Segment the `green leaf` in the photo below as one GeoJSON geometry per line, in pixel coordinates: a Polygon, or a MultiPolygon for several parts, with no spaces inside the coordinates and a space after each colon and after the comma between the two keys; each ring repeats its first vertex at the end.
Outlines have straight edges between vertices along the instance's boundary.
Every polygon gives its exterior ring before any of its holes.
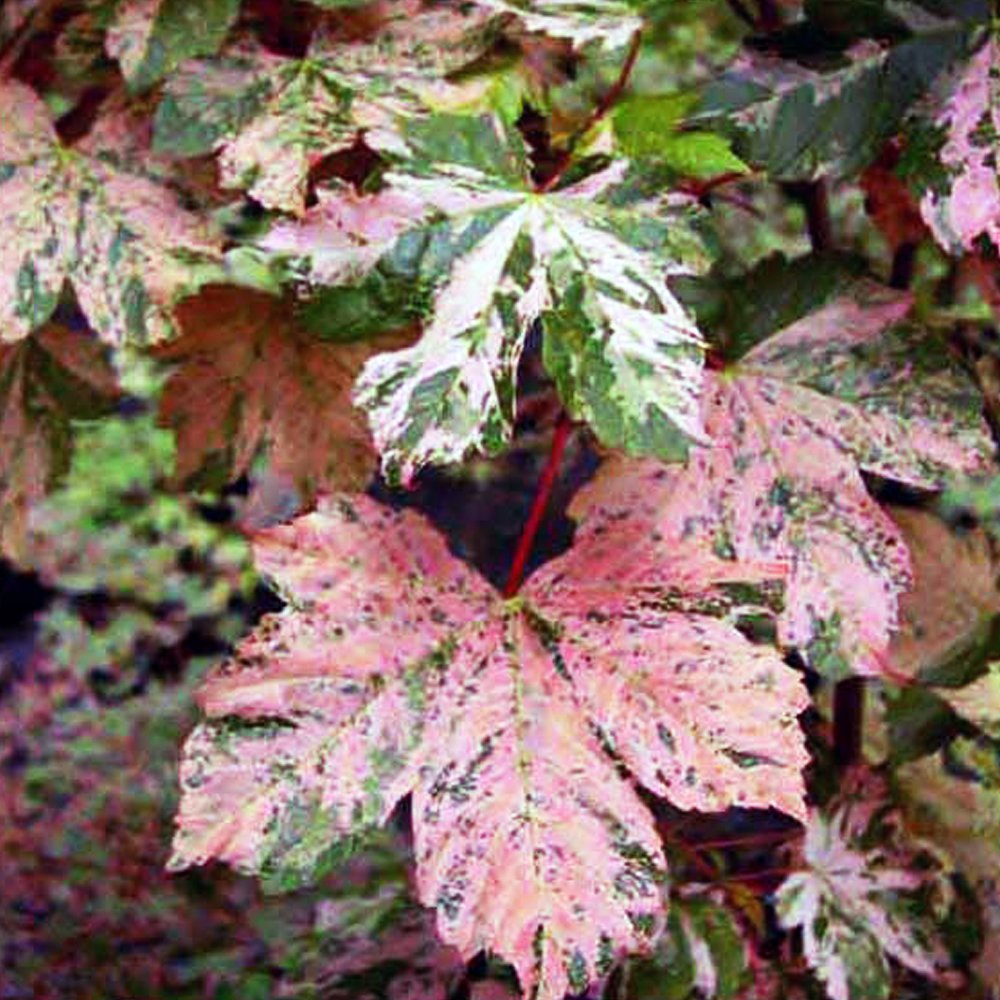
{"type": "Polygon", "coordinates": [[[731,130],[737,154],[750,163],[764,168],[773,179],[790,181],[852,175],[872,161],[889,138],[896,133],[907,110],[926,92],[938,75],[963,54],[966,43],[965,25],[947,25],[887,49],[870,42],[851,50],[836,68],[823,72],[771,56],[746,54],[734,67],[707,87],[702,103],[692,117],[695,122],[710,121],[731,130]]]}
{"type": "Polygon", "coordinates": [[[106,47],[109,55],[118,60],[130,88],[134,92],[144,91],[172,72],[183,62],[191,57],[214,55],[222,45],[239,12],[240,0],[121,0],[106,38],[106,47]]]}
{"type": "Polygon", "coordinates": [[[843,787],[841,798],[825,811],[811,814],[802,851],[803,870],[788,877],[777,891],[776,906],[780,922],[785,929],[802,928],[804,957],[823,983],[831,1000],[888,1000],[892,986],[890,958],[922,976],[935,980],[950,964],[937,932],[943,908],[933,902],[949,898],[945,871],[940,862],[918,841],[909,841],[896,823],[887,818],[888,800],[884,782],[860,772],[843,787]]]}
{"type": "Polygon", "coordinates": [[[659,940],[653,956],[646,959],[634,959],[629,962],[627,973],[627,1000],[685,1000],[697,989],[697,996],[712,1000],[723,1000],[736,996],[747,983],[747,945],[737,923],[725,907],[706,897],[671,898],[666,931],[659,940]]]}
{"type": "Polygon", "coordinates": [[[222,186],[244,189],[265,207],[303,214],[310,170],[325,157],[352,144],[363,129],[368,146],[400,153],[406,149],[399,135],[398,118],[422,114],[428,101],[448,88],[443,77],[481,56],[491,37],[490,15],[480,9],[434,8],[409,18],[397,11],[370,43],[342,42],[320,31],[314,36],[304,59],[288,59],[249,45],[234,46],[216,60],[189,60],[169,81],[154,120],[154,150],[168,154],[193,157],[219,149],[222,186]]]}
{"type": "Polygon", "coordinates": [[[678,174],[694,177],[709,177],[732,172],[741,173],[749,169],[732,151],[729,141],[711,132],[680,130],[684,117],[698,99],[692,94],[678,93],[663,95],[635,95],[619,103],[612,114],[616,139],[624,155],[635,158],[646,158],[662,162],[678,174]]]}

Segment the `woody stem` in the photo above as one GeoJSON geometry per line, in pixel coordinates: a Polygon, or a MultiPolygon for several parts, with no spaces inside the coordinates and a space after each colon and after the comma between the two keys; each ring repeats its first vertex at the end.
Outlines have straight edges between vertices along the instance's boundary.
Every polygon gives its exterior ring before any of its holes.
{"type": "Polygon", "coordinates": [[[523,579],[526,566],[549,501],[572,425],[569,417],[564,410],[558,419],[554,432],[548,460],[540,478],[530,512],[518,542],[509,574],[503,592],[505,598],[513,597],[519,590],[523,579]]]}

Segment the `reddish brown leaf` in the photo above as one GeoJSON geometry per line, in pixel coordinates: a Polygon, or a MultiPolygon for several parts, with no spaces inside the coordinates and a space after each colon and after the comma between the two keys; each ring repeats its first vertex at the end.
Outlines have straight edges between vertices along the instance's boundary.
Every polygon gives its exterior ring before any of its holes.
{"type": "Polygon", "coordinates": [[[336,344],[311,336],[297,326],[291,303],[260,293],[229,286],[210,286],[177,307],[183,336],[158,350],[158,358],[178,366],[166,384],[161,403],[161,421],[175,428],[178,436],[178,476],[188,480],[211,461],[220,462],[229,480],[247,472],[256,454],[265,449],[274,473],[291,477],[308,496],[323,487],[364,484],[376,464],[365,422],[350,406],[350,391],[360,365],[374,352],[402,346],[408,337],[395,333],[362,343],[336,344]]]}
{"type": "Polygon", "coordinates": [[[101,344],[85,335],[51,323],[15,344],[0,345],[0,554],[18,560],[24,553],[28,512],[46,493],[53,480],[68,468],[71,449],[70,420],[96,417],[110,408],[117,392],[114,375],[101,344]]]}

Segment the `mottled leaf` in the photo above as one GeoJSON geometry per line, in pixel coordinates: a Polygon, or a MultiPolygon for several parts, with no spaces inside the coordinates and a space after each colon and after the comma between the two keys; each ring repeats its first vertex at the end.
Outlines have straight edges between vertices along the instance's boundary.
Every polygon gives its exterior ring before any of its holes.
{"type": "Polygon", "coordinates": [[[47,325],[16,344],[0,345],[0,553],[19,562],[24,557],[28,510],[43,498],[51,485],[68,468],[72,449],[72,420],[98,417],[114,405],[116,390],[113,371],[100,345],[86,336],[56,325],[47,325]]]}
{"type": "MultiPolygon", "coordinates": [[[[570,187],[545,193],[533,191],[522,141],[489,118],[438,116],[409,130],[407,138],[419,157],[387,177],[394,199],[423,206],[419,225],[410,226],[379,260],[370,280],[409,282],[411,296],[431,314],[421,341],[409,350],[375,357],[363,368],[355,399],[367,410],[385,470],[406,480],[424,463],[458,461],[477,451],[495,452],[508,440],[514,416],[516,373],[527,330],[541,316],[545,327],[544,362],[572,416],[587,420],[605,443],[631,451],[678,458],[690,437],[701,437],[697,400],[701,382],[702,344],[696,328],[666,284],[664,274],[681,271],[699,247],[680,218],[664,219],[643,208],[615,208],[606,197],[625,172],[622,161],[570,187]]],[[[315,230],[316,247],[308,251],[299,240],[299,267],[315,276],[357,274],[372,263],[373,253],[315,230]]],[[[369,215],[381,204],[372,200],[369,215]]]]}
{"type": "Polygon", "coordinates": [[[851,673],[878,674],[888,671],[886,649],[898,617],[898,597],[910,584],[909,557],[898,528],[866,492],[858,468],[919,486],[935,487],[949,469],[966,470],[986,464],[991,448],[974,388],[950,362],[944,347],[914,328],[898,324],[908,310],[908,298],[865,286],[761,343],[725,372],[712,374],[705,398],[705,427],[714,444],[693,449],[684,475],[676,484],[654,463],[614,463],[579,505],[598,503],[610,509],[642,511],[650,526],[671,536],[708,538],[721,556],[752,561],[777,561],[789,567],[786,607],[778,625],[781,642],[798,648],[813,667],[835,678],[851,673]]]}
{"type": "Polygon", "coordinates": [[[375,456],[363,417],[350,407],[350,392],[357,370],[373,350],[405,343],[409,338],[403,334],[387,335],[363,343],[337,344],[310,335],[296,325],[293,305],[285,300],[230,286],[211,286],[180,304],[177,314],[182,336],[159,350],[156,356],[177,367],[165,384],[160,404],[160,421],[176,429],[178,445],[177,475],[187,481],[210,470],[224,483],[247,473],[259,452],[266,452],[273,475],[289,477],[304,495],[311,498],[318,488],[363,487],[375,469],[375,456]]]}
{"type": "Polygon", "coordinates": [[[1000,49],[996,38],[992,35],[958,76],[949,98],[936,119],[936,124],[947,130],[947,138],[939,155],[948,175],[946,190],[927,190],[921,202],[921,214],[944,249],[958,251],[971,248],[979,237],[984,235],[1000,247],[1000,189],[997,158],[1000,139],[1000,49]]]}
{"type": "Polygon", "coordinates": [[[996,745],[960,738],[939,753],[905,765],[896,771],[894,777],[898,787],[907,823],[913,834],[930,840],[945,855],[951,859],[974,887],[982,905],[985,935],[985,943],[975,967],[987,986],[995,988],[1000,981],[1000,761],[996,745]]]}
{"type": "Polygon", "coordinates": [[[885,813],[884,790],[880,802],[866,798],[833,804],[826,813],[812,812],[802,850],[803,870],[788,877],[778,890],[776,904],[781,925],[787,929],[801,928],[806,961],[821,979],[831,1000],[888,1000],[891,988],[890,958],[919,974],[936,980],[947,967],[948,957],[937,937],[935,903],[948,895],[942,871],[932,855],[906,840],[896,817],[885,813]]]}
{"type": "Polygon", "coordinates": [[[213,259],[217,245],[197,219],[185,212],[167,189],[99,160],[60,146],[43,102],[21,83],[6,82],[0,88],[0,214],[6,238],[0,252],[0,340],[16,341],[47,320],[55,308],[65,282],[70,282],[88,321],[102,339],[114,345],[162,340],[173,332],[169,309],[174,299],[193,278],[192,262],[213,259]]]}
{"type": "Polygon", "coordinates": [[[653,820],[620,767],[685,809],[720,810],[732,804],[774,806],[802,816],[804,748],[795,718],[808,702],[798,677],[768,648],[751,644],[724,619],[732,604],[723,591],[733,567],[684,546],[637,548],[595,535],[537,573],[516,601],[503,601],[483,580],[448,553],[442,540],[415,513],[388,511],[366,498],[335,498],[296,522],[258,535],[258,566],[276,580],[290,607],[266,619],[199,696],[208,718],[188,740],[182,767],[183,800],[172,865],[182,867],[216,857],[288,885],[307,878],[387,815],[411,791],[418,880],[422,901],[437,908],[439,933],[466,956],[488,947],[515,965],[524,989],[553,1000],[603,974],[617,954],[647,947],[658,923],[665,865],[653,820]]]}
{"type": "Polygon", "coordinates": [[[569,40],[577,47],[596,41],[607,47],[617,47],[626,44],[642,24],[633,5],[623,0],[529,0],[477,0],[481,5],[497,12],[513,14],[520,20],[526,30],[569,40]]]}
{"type": "Polygon", "coordinates": [[[145,90],[173,71],[183,62],[191,57],[212,55],[220,48],[239,11],[240,0],[120,0],[105,41],[107,53],[118,61],[131,89],[135,91],[145,90]]]}
{"type": "Polygon", "coordinates": [[[320,31],[304,59],[288,59],[241,42],[215,60],[191,60],[170,79],[156,117],[156,150],[186,157],[219,150],[221,181],[224,187],[244,189],[265,207],[303,214],[310,170],[325,157],[352,144],[363,131],[370,147],[402,150],[396,118],[420,113],[424,102],[445,85],[444,76],[474,60],[484,49],[488,35],[487,15],[476,8],[437,7],[414,12],[398,9],[371,42],[342,42],[320,31]]]}
{"type": "Polygon", "coordinates": [[[854,173],[874,160],[887,140],[895,134],[908,108],[924,94],[939,74],[963,53],[965,26],[946,23],[937,29],[918,35],[890,48],[871,41],[862,41],[846,52],[839,66],[823,71],[769,54],[750,52],[741,55],[728,71],[708,85],[703,102],[694,117],[716,121],[729,127],[736,139],[736,152],[746,161],[764,168],[776,180],[809,180],[828,175],[842,176],[854,173]]]}

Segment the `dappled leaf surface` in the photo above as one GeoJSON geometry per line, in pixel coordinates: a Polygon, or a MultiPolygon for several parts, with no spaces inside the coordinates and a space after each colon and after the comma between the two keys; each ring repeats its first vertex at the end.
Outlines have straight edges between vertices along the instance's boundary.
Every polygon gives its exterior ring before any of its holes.
{"type": "Polygon", "coordinates": [[[218,857],[284,884],[308,877],[345,843],[386,818],[400,799],[412,790],[418,881],[423,902],[437,907],[439,932],[467,956],[487,946],[516,965],[523,987],[550,998],[584,988],[618,953],[647,945],[662,908],[664,861],[651,816],[611,758],[610,748],[644,786],[683,807],[715,811],[733,804],[768,805],[802,816],[804,750],[795,717],[807,704],[799,679],[772,652],[745,639],[725,620],[732,566],[683,548],[659,549],[638,524],[629,542],[595,535],[537,573],[517,601],[503,603],[484,581],[448,553],[443,542],[419,517],[360,499],[329,499],[318,512],[258,535],[257,556],[261,569],[275,578],[291,607],[268,618],[200,693],[207,720],[190,737],[181,771],[184,796],[172,865],[180,867],[218,857]]]}
{"type": "Polygon", "coordinates": [[[540,33],[559,38],[567,38],[577,47],[594,41],[608,47],[623,46],[642,25],[633,5],[623,0],[542,0],[536,3],[525,0],[479,0],[482,6],[503,13],[510,13],[517,16],[527,31],[540,33]]]}
{"type": "Polygon", "coordinates": [[[223,484],[248,472],[257,454],[266,451],[273,474],[290,478],[305,496],[313,496],[317,488],[362,487],[374,472],[375,458],[364,417],[351,408],[350,392],[359,367],[374,351],[408,342],[406,334],[385,335],[363,343],[335,343],[312,337],[297,325],[293,305],[286,300],[230,286],[211,286],[180,304],[177,314],[182,336],[158,351],[159,358],[178,367],[167,381],[160,403],[160,421],[176,429],[178,450],[177,475],[184,481],[210,470],[223,484]]]}
{"type": "Polygon", "coordinates": [[[47,320],[53,312],[65,282],[69,281],[90,324],[102,339],[114,345],[150,342],[166,338],[171,332],[170,305],[191,277],[190,260],[213,258],[217,246],[203,224],[183,210],[169,191],[146,179],[61,147],[42,99],[23,84],[7,80],[0,88],[0,217],[6,235],[0,255],[0,340],[16,341],[47,320]]]}
{"type": "Polygon", "coordinates": [[[779,621],[779,639],[801,651],[813,667],[837,678],[849,673],[878,674],[887,671],[886,647],[897,622],[899,594],[910,585],[910,568],[906,547],[898,528],[867,493],[858,468],[920,486],[934,487],[948,469],[969,470],[985,466],[991,449],[974,388],[949,361],[943,347],[909,326],[896,326],[908,309],[908,298],[865,286],[853,296],[842,298],[763,342],[724,372],[711,375],[705,398],[705,426],[713,445],[693,450],[684,474],[677,482],[655,463],[611,462],[597,485],[578,501],[580,506],[599,504],[609,510],[642,510],[650,526],[675,538],[708,538],[719,555],[740,560],[781,562],[789,567],[786,607],[779,621]]]}
{"type": "Polygon", "coordinates": [[[959,738],[945,749],[899,768],[894,775],[908,827],[914,835],[928,839],[964,874],[975,889],[982,906],[985,942],[976,967],[984,982],[995,988],[1000,981],[1000,816],[1000,757],[996,743],[959,738]]]}
{"type": "Polygon", "coordinates": [[[450,6],[421,9],[420,3],[393,4],[373,41],[348,43],[331,33],[317,32],[304,59],[284,58],[248,42],[239,42],[216,60],[192,60],[170,79],[156,118],[157,149],[184,157],[218,150],[222,186],[244,189],[263,206],[303,214],[310,170],[329,154],[351,145],[364,129],[367,144],[399,151],[398,116],[420,114],[424,101],[445,86],[444,76],[472,61],[485,50],[487,16],[481,9],[450,6]]]}
{"type": "Polygon", "coordinates": [[[784,928],[802,928],[805,959],[823,981],[830,1000],[878,1000],[889,997],[891,984],[889,958],[933,980],[946,968],[949,960],[935,933],[934,895],[946,892],[940,868],[919,846],[908,844],[895,816],[886,813],[885,790],[878,785],[862,789],[860,798],[847,797],[824,813],[812,812],[802,850],[805,869],[788,877],[777,892],[778,915],[784,928]],[[923,864],[917,859],[924,852],[923,864]]]}
{"type": "Polygon", "coordinates": [[[908,108],[922,96],[942,71],[962,54],[966,28],[960,23],[942,22],[890,48],[869,39],[857,43],[840,57],[838,65],[822,71],[767,53],[749,51],[741,55],[726,72],[710,83],[696,117],[706,117],[727,124],[737,138],[736,151],[749,162],[760,165],[772,178],[795,181],[853,174],[874,160],[897,130],[908,108]]]}
{"type": "Polygon", "coordinates": [[[1000,99],[998,77],[1000,73],[1000,52],[996,38],[991,35],[958,76],[951,94],[936,120],[937,125],[947,129],[947,138],[939,155],[948,175],[948,185],[943,191],[927,190],[921,202],[921,213],[940,244],[950,250],[969,249],[979,237],[984,235],[1000,247],[1000,186],[997,174],[998,137],[1000,133],[1000,99]]]}
{"type": "Polygon", "coordinates": [[[131,88],[142,91],[170,73],[188,58],[214,54],[221,46],[239,12],[240,0],[120,0],[106,37],[106,47],[109,55],[117,59],[131,88]]]}

